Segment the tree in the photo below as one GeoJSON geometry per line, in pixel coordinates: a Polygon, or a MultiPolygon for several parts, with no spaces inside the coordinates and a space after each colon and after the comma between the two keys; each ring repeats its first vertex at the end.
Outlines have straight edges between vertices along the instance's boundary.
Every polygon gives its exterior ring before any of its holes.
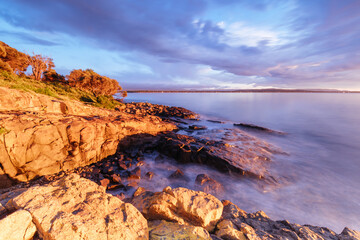
{"type": "Polygon", "coordinates": [[[31,66],[33,75],[36,80],[41,80],[43,73],[50,70],[55,66],[52,59],[47,57],[42,56],[39,54],[31,56],[29,56],[28,59],[31,66]]]}
{"type": "Polygon", "coordinates": [[[50,69],[50,70],[44,72],[43,75],[43,80],[49,82],[58,82],[65,83],[66,81],[65,82],[65,77],[62,75],[57,73],[54,69],[50,69]]]}
{"type": "Polygon", "coordinates": [[[29,65],[28,57],[30,57],[26,54],[18,51],[16,49],[9,46],[3,42],[0,41],[0,69],[20,75],[26,71],[29,65]]]}
{"type": "Polygon", "coordinates": [[[99,96],[104,95],[109,96],[113,95],[118,92],[122,89],[117,81],[108,77],[99,75],[91,69],[84,70],[78,69],[72,71],[67,77],[68,82],[70,86],[76,87],[84,90],[92,92],[95,96],[99,96]]]}
{"type": "Polygon", "coordinates": [[[128,96],[127,91],[122,91],[122,97],[124,98],[128,96]]]}

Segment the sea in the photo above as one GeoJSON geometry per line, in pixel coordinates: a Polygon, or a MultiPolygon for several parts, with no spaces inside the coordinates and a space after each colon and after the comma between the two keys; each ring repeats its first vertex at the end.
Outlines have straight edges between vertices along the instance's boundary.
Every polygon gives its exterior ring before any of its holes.
{"type": "MultiPolygon", "coordinates": [[[[228,191],[222,197],[231,201],[247,212],[255,212],[262,209],[273,220],[287,220],[294,223],[328,227],[339,234],[345,226],[360,231],[360,94],[354,93],[129,93],[126,102],[146,102],[186,108],[199,114],[200,118],[199,124],[204,125],[211,129],[232,129],[236,132],[238,128],[233,123],[241,123],[252,124],[287,133],[283,135],[272,134],[245,128],[241,130],[278,148],[287,153],[273,156],[269,167],[269,171],[288,180],[276,187],[266,187],[241,179],[236,180],[232,177],[201,166],[180,166],[193,180],[200,171],[204,172],[218,179],[227,186],[228,191]],[[206,120],[214,120],[223,122],[218,124],[206,120]]],[[[163,168],[169,169],[174,168],[171,161],[160,166],[149,160],[148,164],[152,169],[163,168]]],[[[201,134],[209,138],[213,131],[204,130],[201,134]]],[[[160,189],[165,183],[160,180],[155,185],[160,189]]]]}

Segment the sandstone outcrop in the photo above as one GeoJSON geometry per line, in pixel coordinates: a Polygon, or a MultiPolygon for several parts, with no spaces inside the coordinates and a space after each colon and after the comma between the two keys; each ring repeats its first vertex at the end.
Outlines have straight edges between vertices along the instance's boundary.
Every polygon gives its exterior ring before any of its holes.
{"type": "MultiPolygon", "coordinates": [[[[9,201],[5,206],[9,209],[24,209],[30,213],[35,224],[40,237],[47,240],[54,239],[127,239],[131,240],[136,239],[148,239],[148,227],[146,219],[143,216],[133,205],[123,202],[118,198],[106,193],[104,188],[89,180],[82,178],[75,174],[72,174],[48,185],[42,186],[33,186],[19,195],[9,201]]],[[[8,219],[11,215],[4,219],[8,219]]]]}
{"type": "Polygon", "coordinates": [[[146,116],[142,117],[88,106],[78,102],[64,102],[42,95],[26,93],[16,90],[0,88],[0,126],[3,130],[0,135],[0,174],[1,180],[0,187],[6,187],[10,185],[9,178],[21,181],[28,181],[36,177],[68,170],[95,162],[115,153],[119,143],[124,141],[126,137],[143,133],[154,134],[175,129],[175,125],[161,121],[157,116],[146,116]],[[62,113],[62,104],[67,105],[67,114],[62,113]],[[3,111],[9,109],[14,111],[3,111]]]}
{"type": "Polygon", "coordinates": [[[223,206],[218,199],[211,195],[203,192],[195,191],[184,188],[171,189],[170,187],[166,187],[162,192],[150,193],[152,192],[145,192],[133,198],[131,202],[148,220],[164,220],[176,222],[180,224],[188,224],[202,227],[209,231],[213,230],[222,213],[223,206]]]}

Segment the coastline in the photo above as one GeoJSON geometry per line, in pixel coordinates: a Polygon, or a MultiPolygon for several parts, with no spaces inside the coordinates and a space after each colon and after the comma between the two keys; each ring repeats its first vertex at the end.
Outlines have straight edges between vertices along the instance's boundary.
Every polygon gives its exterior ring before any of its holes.
{"type": "MultiPolygon", "coordinates": [[[[94,122],[99,125],[99,119],[105,114],[107,118],[100,119],[104,124],[105,134],[101,146],[112,138],[112,142],[107,149],[116,149],[117,152],[106,150],[93,160],[85,156],[83,166],[70,165],[67,170],[45,175],[29,183],[31,175],[25,172],[21,174],[27,178],[16,178],[24,183],[2,191],[0,208],[2,217],[0,223],[11,217],[20,211],[25,211],[31,214],[29,225],[32,221],[35,227],[26,228],[25,232],[30,229],[44,239],[56,238],[64,230],[63,226],[57,229],[50,221],[46,228],[42,224],[44,215],[35,214],[44,210],[37,202],[32,205],[24,200],[30,198],[45,198],[48,205],[60,200],[62,194],[67,196],[63,203],[72,198],[78,201],[68,208],[54,208],[53,219],[67,222],[73,218],[86,219],[82,224],[70,226],[66,233],[75,236],[90,234],[89,227],[108,218],[110,213],[95,218],[89,211],[74,208],[85,200],[95,205],[99,204],[93,199],[76,198],[80,195],[86,195],[90,192],[102,198],[114,199],[116,206],[104,204],[109,208],[131,208],[131,213],[125,213],[135,217],[124,225],[128,235],[116,235],[120,230],[114,230],[114,234],[121,239],[149,239],[155,239],[161,233],[166,235],[170,229],[178,233],[179,238],[182,233],[193,238],[198,235],[200,239],[274,239],[289,238],[314,239],[321,237],[325,239],[360,239],[360,233],[346,228],[340,235],[326,228],[293,224],[286,221],[273,221],[262,212],[248,214],[227,200],[221,202],[210,193],[216,194],[223,187],[210,177],[200,176],[197,183],[200,191],[196,191],[182,188],[165,188],[160,192],[152,192],[137,185],[141,178],[152,178],[150,173],[140,169],[143,164],[142,158],[146,152],[157,151],[182,163],[192,162],[211,165],[220,162],[215,168],[231,174],[238,173],[239,177],[247,177],[254,178],[258,181],[267,181],[271,176],[266,177],[265,173],[247,172],[237,163],[229,162],[229,158],[222,157],[232,152],[222,142],[210,141],[202,142],[197,139],[168,131],[179,129],[179,123],[183,124],[186,118],[196,123],[197,114],[185,109],[145,103],[132,103],[113,111],[100,111],[94,114],[94,109],[90,109],[79,122],[73,136],[79,136],[78,144],[73,143],[77,138],[73,137],[72,145],[84,146],[81,150],[72,149],[70,156],[77,161],[81,151],[91,152],[93,147],[80,139],[90,138],[91,130],[85,134],[84,127],[94,122]],[[125,188],[127,194],[106,195],[105,188],[109,192],[125,188]],[[122,119],[119,131],[113,125],[120,117],[122,119]],[[46,191],[62,193],[58,195],[46,195],[46,191]],[[205,197],[210,199],[210,206],[202,202],[205,197]],[[68,213],[63,216],[56,215],[65,209],[68,213]],[[141,229],[132,229],[137,224],[141,225],[141,229]],[[196,209],[202,209],[204,215],[200,215],[196,209]],[[85,184],[89,188],[81,189],[81,184],[85,184]],[[201,196],[197,201],[193,201],[194,196],[201,196]],[[136,131],[146,122],[141,131],[136,131]],[[134,123],[130,124],[129,119],[133,119],[134,123]],[[123,135],[116,140],[115,136],[123,135]],[[88,214],[81,215],[82,211],[88,214]]],[[[29,111],[28,103],[33,101],[25,102],[16,106],[16,116],[21,116],[31,120],[38,119],[40,124],[35,127],[48,127],[45,122],[50,121],[52,125],[57,121],[51,118],[55,114],[59,122],[64,122],[71,115],[72,119],[76,114],[62,113],[61,103],[41,100],[38,109],[29,111]],[[44,109],[44,101],[50,104],[44,109]]],[[[5,146],[9,145],[5,138],[15,131],[21,132],[23,129],[12,128],[6,120],[15,110],[8,106],[17,102],[7,98],[6,104],[2,101],[2,126],[10,131],[4,135],[5,146]]],[[[175,172],[171,177],[175,183],[188,180],[179,172],[175,172]]],[[[37,144],[43,148],[53,141],[33,141],[32,147],[37,144]]],[[[83,113],[82,107],[66,103],[69,109],[77,109],[83,113]]],[[[69,139],[69,134],[64,134],[57,139],[69,139]]],[[[114,217],[117,223],[121,222],[115,213],[114,217]]],[[[2,167],[6,166],[6,160],[2,159],[2,167]]],[[[101,237],[92,234],[94,240],[101,237]]],[[[22,118],[18,125],[25,120],[22,118]]]]}

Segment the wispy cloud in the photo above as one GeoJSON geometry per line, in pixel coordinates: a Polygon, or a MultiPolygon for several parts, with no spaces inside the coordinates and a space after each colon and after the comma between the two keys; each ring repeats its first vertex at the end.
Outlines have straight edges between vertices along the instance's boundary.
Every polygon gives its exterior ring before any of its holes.
{"type": "Polygon", "coordinates": [[[356,74],[360,67],[360,14],[360,2],[356,0],[346,0],[342,1],[332,0],[308,1],[292,0],[284,1],[264,0],[260,1],[208,0],[190,1],[192,0],[172,1],[166,0],[120,1],[110,0],[106,1],[72,0],[53,1],[43,0],[5,0],[0,3],[1,8],[0,17],[9,24],[25,32],[0,32],[34,44],[53,46],[58,44],[51,39],[35,37],[27,33],[31,31],[52,34],[62,33],[87,45],[120,54],[129,53],[132,62],[138,62],[128,66],[133,72],[119,70],[119,77],[144,84],[167,83],[174,86],[202,86],[206,83],[214,87],[243,86],[309,86],[311,82],[316,85],[330,85],[333,81],[337,86],[342,76],[344,89],[359,86],[356,74]],[[201,65],[220,74],[204,77],[204,73],[198,70],[201,65]],[[136,72],[136,65],[145,66],[146,71],[136,72]],[[229,16],[221,14],[227,11],[229,16]]]}

